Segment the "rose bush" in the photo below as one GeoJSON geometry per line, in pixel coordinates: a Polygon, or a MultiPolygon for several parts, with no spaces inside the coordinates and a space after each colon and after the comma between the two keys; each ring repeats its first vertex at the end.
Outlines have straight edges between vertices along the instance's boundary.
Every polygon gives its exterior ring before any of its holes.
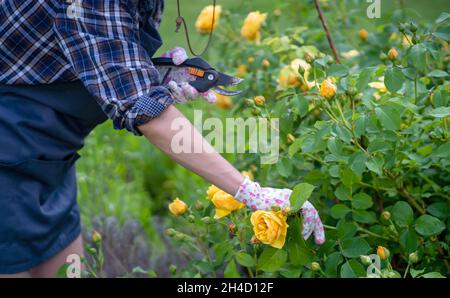
{"type": "Polygon", "coordinates": [[[263,185],[292,188],[291,206],[300,206],[309,199],[319,211],[326,227],[326,243],[321,246],[301,237],[302,216],[299,209],[253,212],[216,187],[211,186],[204,198],[200,198],[185,215],[176,219],[173,223],[178,235],[186,235],[173,240],[194,254],[188,266],[177,272],[177,276],[324,277],[436,277],[448,275],[449,270],[450,158],[448,122],[450,116],[448,71],[449,53],[448,14],[443,13],[433,24],[420,24],[402,19],[401,14],[394,14],[393,22],[378,27],[376,31],[361,30],[356,16],[331,31],[341,33],[333,36],[341,53],[342,65],[328,54],[329,49],[312,4],[308,7],[284,8],[298,11],[299,26],[279,26],[281,10],[272,13],[254,12],[232,13],[224,10],[216,38],[222,59],[219,69],[228,71],[233,66],[237,75],[246,78],[243,99],[227,100],[226,108],[233,107],[229,115],[280,118],[280,158],[275,165],[261,164],[255,155],[236,156],[236,165],[263,185]],[[369,254],[378,255],[382,265],[368,274],[367,270],[373,262],[369,254]]]}

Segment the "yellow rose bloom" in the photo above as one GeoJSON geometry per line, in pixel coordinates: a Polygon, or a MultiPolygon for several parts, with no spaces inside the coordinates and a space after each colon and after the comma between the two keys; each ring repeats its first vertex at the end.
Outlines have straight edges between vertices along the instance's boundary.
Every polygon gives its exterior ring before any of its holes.
{"type": "Polygon", "coordinates": [[[172,214],[176,216],[182,215],[183,214],[187,211],[188,207],[187,204],[178,198],[177,198],[170,204],[169,205],[169,209],[172,214]]]}
{"type": "Polygon", "coordinates": [[[207,193],[208,197],[211,199],[213,198],[214,194],[218,192],[219,190],[220,192],[220,189],[214,185],[212,185],[208,188],[207,193]]]}
{"type": "Polygon", "coordinates": [[[233,196],[221,190],[220,190],[216,192],[215,192],[211,200],[214,205],[216,209],[214,219],[219,219],[228,215],[232,212],[240,209],[244,207],[245,205],[236,200],[233,196]]]}
{"type": "Polygon", "coordinates": [[[329,79],[323,81],[320,87],[320,95],[325,98],[327,99],[331,99],[336,94],[337,88],[329,79]]]}
{"type": "Polygon", "coordinates": [[[359,52],[356,50],[352,50],[342,53],[342,56],[345,58],[350,59],[348,58],[353,58],[359,56],[359,52]]]}
{"type": "Polygon", "coordinates": [[[223,109],[228,109],[232,107],[233,103],[230,97],[221,94],[215,93],[217,100],[216,99],[215,105],[223,109]]]}
{"type": "Polygon", "coordinates": [[[284,88],[289,87],[299,87],[303,91],[308,91],[314,86],[314,82],[309,82],[308,80],[309,72],[312,66],[303,59],[294,59],[289,66],[285,66],[285,67],[281,69],[278,79],[278,83],[280,87],[284,88]],[[303,69],[301,70],[304,71],[302,78],[299,72],[299,69],[303,69]]]}
{"type": "Polygon", "coordinates": [[[260,30],[261,26],[266,19],[267,15],[267,13],[261,13],[258,11],[254,11],[256,12],[250,12],[246,18],[244,22],[243,26],[241,30],[241,35],[249,41],[253,41],[254,42],[259,43],[260,39],[260,30]]]}
{"type": "Polygon", "coordinates": [[[196,21],[195,25],[198,32],[203,33],[210,33],[212,29],[216,29],[222,10],[222,8],[219,4],[215,7],[214,20],[214,24],[212,24],[213,20],[213,13],[214,9],[213,5],[210,5],[203,8],[196,21]]]}
{"type": "Polygon", "coordinates": [[[372,82],[368,84],[370,87],[378,90],[378,92],[382,93],[386,93],[387,91],[387,89],[385,85],[382,81],[375,81],[377,82],[372,82]]]}
{"type": "Polygon", "coordinates": [[[271,245],[273,247],[280,249],[284,246],[287,233],[288,226],[286,222],[286,218],[281,211],[276,212],[259,210],[253,213],[251,217],[251,222],[256,238],[260,241],[265,244],[271,245]]]}

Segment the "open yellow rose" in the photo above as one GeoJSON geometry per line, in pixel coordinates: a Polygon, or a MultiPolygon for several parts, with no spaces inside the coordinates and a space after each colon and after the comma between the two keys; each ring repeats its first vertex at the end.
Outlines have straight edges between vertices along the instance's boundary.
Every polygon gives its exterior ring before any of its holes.
{"type": "Polygon", "coordinates": [[[217,5],[215,8],[214,19],[214,24],[212,23],[213,21],[213,13],[214,9],[213,5],[209,5],[204,8],[201,12],[196,21],[195,25],[198,32],[203,33],[210,33],[212,29],[216,29],[222,10],[221,6],[217,5]]]}
{"type": "Polygon", "coordinates": [[[241,35],[248,40],[254,42],[259,43],[260,39],[260,29],[267,16],[267,13],[261,13],[258,11],[254,11],[256,12],[250,12],[246,18],[244,22],[243,26],[241,30],[241,35]]]}
{"type": "Polygon", "coordinates": [[[176,216],[182,215],[183,214],[187,211],[188,207],[187,204],[178,198],[177,198],[170,204],[169,205],[169,209],[172,214],[176,216]]]}
{"type": "Polygon", "coordinates": [[[331,99],[336,93],[337,89],[336,85],[331,82],[332,81],[328,79],[323,81],[320,87],[320,95],[325,98],[327,99],[331,99]]]}
{"type": "Polygon", "coordinates": [[[288,226],[286,222],[286,218],[281,211],[274,212],[272,211],[268,211],[258,210],[251,215],[251,221],[256,238],[263,243],[279,249],[281,249],[284,245],[287,233],[288,226]]]}
{"type": "Polygon", "coordinates": [[[244,207],[245,205],[236,200],[233,196],[221,190],[212,184],[208,189],[207,192],[208,197],[210,198],[216,209],[216,212],[214,218],[217,219],[224,217],[228,215],[232,212],[240,209],[244,207]]]}

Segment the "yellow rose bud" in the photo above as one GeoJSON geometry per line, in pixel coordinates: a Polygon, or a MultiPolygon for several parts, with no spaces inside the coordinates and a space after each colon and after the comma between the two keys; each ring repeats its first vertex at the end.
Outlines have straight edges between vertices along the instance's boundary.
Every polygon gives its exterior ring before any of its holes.
{"type": "Polygon", "coordinates": [[[258,11],[254,11],[256,12],[250,12],[246,18],[244,22],[243,26],[241,30],[241,35],[249,41],[259,43],[260,39],[260,29],[265,20],[267,16],[267,13],[261,13],[258,11]]]}
{"type": "Polygon", "coordinates": [[[232,107],[233,103],[230,97],[228,96],[223,95],[218,93],[215,93],[217,100],[216,99],[215,105],[219,107],[220,108],[225,109],[229,109],[232,107]]]}
{"type": "Polygon", "coordinates": [[[386,248],[382,246],[378,246],[377,250],[377,254],[380,258],[382,260],[387,260],[389,258],[390,254],[389,250],[386,248]]]}
{"type": "Polygon", "coordinates": [[[419,256],[417,252],[412,252],[414,253],[409,254],[409,258],[408,259],[411,264],[414,264],[418,262],[419,260],[419,256]]]}
{"type": "Polygon", "coordinates": [[[216,209],[214,219],[219,219],[228,215],[232,212],[240,209],[244,207],[245,205],[236,200],[233,196],[221,190],[218,190],[213,196],[211,200],[214,205],[216,209]]]}
{"type": "Polygon", "coordinates": [[[256,96],[255,95],[254,100],[255,105],[260,106],[264,106],[265,102],[265,100],[264,96],[256,96]]]}
{"type": "Polygon", "coordinates": [[[246,65],[242,64],[238,66],[237,75],[239,77],[243,77],[247,74],[248,70],[246,65]]]}
{"type": "Polygon", "coordinates": [[[388,56],[391,61],[393,61],[397,60],[397,59],[399,55],[396,49],[395,48],[391,48],[388,53],[388,56]]]}
{"type": "Polygon", "coordinates": [[[220,192],[220,189],[214,185],[212,185],[208,188],[207,193],[208,197],[211,199],[213,198],[214,194],[218,192],[219,190],[220,192]]]}
{"type": "Polygon", "coordinates": [[[94,230],[92,236],[92,241],[95,243],[97,243],[101,241],[102,240],[102,236],[101,235],[98,231],[94,230]]]}
{"type": "Polygon", "coordinates": [[[382,214],[382,216],[385,220],[389,220],[391,216],[390,212],[389,211],[386,211],[382,212],[381,216],[382,214]]]}
{"type": "Polygon", "coordinates": [[[246,177],[252,181],[254,181],[254,176],[252,172],[250,171],[241,171],[241,174],[246,177]]]}
{"type": "Polygon", "coordinates": [[[250,243],[254,245],[259,244],[262,242],[258,240],[255,235],[253,235],[250,241],[250,243]]]}
{"type": "Polygon", "coordinates": [[[320,95],[325,98],[328,99],[330,99],[334,97],[336,93],[337,89],[336,85],[335,85],[329,80],[324,80],[321,85],[320,88],[320,95]]]}
{"type": "Polygon", "coordinates": [[[295,136],[294,136],[290,133],[288,133],[287,136],[287,141],[290,145],[292,143],[296,140],[295,136]]]}
{"type": "Polygon", "coordinates": [[[201,201],[197,200],[195,204],[195,208],[199,211],[203,210],[204,206],[204,205],[201,201]]]}
{"type": "Polygon", "coordinates": [[[234,223],[230,223],[229,225],[228,223],[228,230],[230,234],[234,234],[236,231],[236,225],[234,223]]]}
{"type": "Polygon", "coordinates": [[[177,198],[170,204],[169,205],[169,209],[172,214],[176,216],[182,215],[183,214],[187,211],[188,207],[187,204],[178,198],[177,198]]]}
{"type": "Polygon", "coordinates": [[[282,13],[281,9],[277,8],[273,11],[273,15],[277,17],[281,16],[282,14],[282,13]]]}
{"type": "Polygon", "coordinates": [[[358,33],[359,37],[362,41],[366,41],[368,37],[369,33],[366,29],[362,28],[364,29],[361,29],[358,33]]]}
{"type": "Polygon", "coordinates": [[[286,222],[286,217],[282,215],[281,211],[273,212],[258,210],[253,213],[251,217],[251,221],[256,238],[260,241],[265,244],[271,245],[273,247],[280,249],[284,246],[287,233],[288,226],[286,222]]]}
{"type": "Polygon", "coordinates": [[[209,5],[211,6],[206,6],[200,13],[200,14],[197,19],[195,24],[197,31],[204,34],[206,33],[210,33],[212,29],[216,29],[222,10],[222,8],[219,4],[215,8],[215,12],[213,5],[209,5]],[[212,23],[213,21],[213,10],[214,12],[214,24],[212,23]]]}
{"type": "Polygon", "coordinates": [[[270,65],[270,64],[269,60],[265,59],[263,59],[261,63],[264,68],[268,68],[270,65]]]}
{"type": "Polygon", "coordinates": [[[321,267],[319,263],[317,262],[312,262],[311,265],[311,270],[313,271],[317,271],[321,270],[321,267]]]}
{"type": "Polygon", "coordinates": [[[249,57],[247,61],[250,65],[251,64],[255,61],[254,57],[249,57]]]}
{"type": "Polygon", "coordinates": [[[292,209],[288,206],[284,207],[282,210],[282,214],[287,217],[289,214],[291,210],[292,209]]]}

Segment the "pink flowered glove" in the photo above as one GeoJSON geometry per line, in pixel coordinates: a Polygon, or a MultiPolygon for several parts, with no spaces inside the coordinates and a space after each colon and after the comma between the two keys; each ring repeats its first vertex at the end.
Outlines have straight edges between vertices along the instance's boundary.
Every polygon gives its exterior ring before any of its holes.
{"type": "MultiPolygon", "coordinates": [[[[270,211],[273,206],[278,206],[282,209],[286,207],[290,207],[290,203],[289,198],[292,192],[290,189],[278,189],[265,187],[261,187],[258,183],[250,181],[247,177],[238,189],[238,191],[234,197],[239,201],[245,204],[253,210],[263,210],[270,211]]],[[[301,209],[303,220],[302,235],[306,241],[313,233],[316,244],[323,244],[325,241],[324,228],[317,211],[309,201],[306,201],[303,205],[301,209]]]]}
{"type": "MultiPolygon", "coordinates": [[[[169,72],[169,67],[165,66],[157,66],[157,68],[160,73],[163,80],[162,84],[170,90],[176,102],[184,103],[190,100],[194,100],[200,96],[204,98],[209,102],[214,102],[217,100],[216,95],[212,91],[208,91],[200,93],[188,82],[197,79],[188,73],[188,68],[182,69],[171,69],[169,72]]],[[[177,47],[163,54],[162,57],[171,58],[175,65],[180,65],[189,58],[184,48],[177,47]]]]}

